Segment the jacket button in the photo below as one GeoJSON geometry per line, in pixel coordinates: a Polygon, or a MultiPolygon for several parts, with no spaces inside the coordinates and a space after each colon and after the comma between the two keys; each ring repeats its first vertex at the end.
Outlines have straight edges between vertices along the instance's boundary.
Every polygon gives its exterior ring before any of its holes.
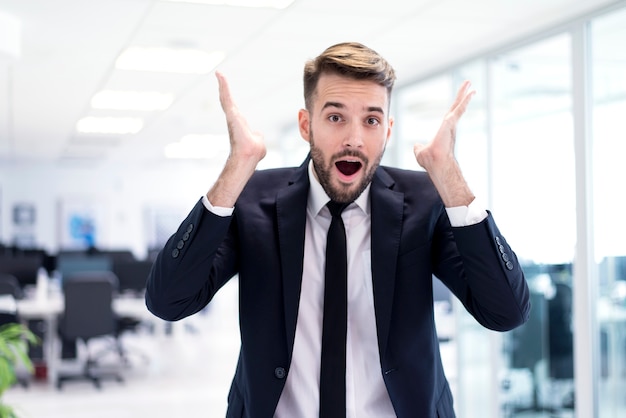
{"type": "Polygon", "coordinates": [[[508,270],[513,270],[514,266],[512,262],[511,261],[507,261],[505,265],[508,270]]]}
{"type": "Polygon", "coordinates": [[[179,249],[179,250],[183,248],[184,246],[184,242],[183,240],[179,240],[179,242],[177,244],[177,249],[179,249]]]}
{"type": "Polygon", "coordinates": [[[191,233],[194,227],[194,225],[193,224],[189,224],[186,231],[187,233],[191,233]]]}
{"type": "Polygon", "coordinates": [[[502,253],[502,256],[501,256],[503,260],[503,261],[508,262],[510,260],[508,254],[506,253],[502,253]]]}
{"type": "Polygon", "coordinates": [[[276,378],[281,379],[285,378],[286,374],[286,372],[284,368],[282,367],[277,367],[274,372],[276,378]]]}
{"type": "Polygon", "coordinates": [[[177,258],[179,255],[179,251],[176,247],[172,252],[172,256],[173,258],[177,258]]]}
{"type": "Polygon", "coordinates": [[[187,241],[190,237],[190,234],[187,232],[185,232],[182,238],[183,241],[187,241]]]}

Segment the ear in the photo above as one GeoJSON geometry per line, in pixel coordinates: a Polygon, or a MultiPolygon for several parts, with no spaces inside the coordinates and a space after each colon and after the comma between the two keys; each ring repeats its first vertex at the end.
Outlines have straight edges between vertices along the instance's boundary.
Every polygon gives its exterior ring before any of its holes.
{"type": "Polygon", "coordinates": [[[304,109],[300,109],[298,113],[298,125],[300,133],[302,137],[305,141],[310,142],[310,117],[308,110],[304,109]]]}

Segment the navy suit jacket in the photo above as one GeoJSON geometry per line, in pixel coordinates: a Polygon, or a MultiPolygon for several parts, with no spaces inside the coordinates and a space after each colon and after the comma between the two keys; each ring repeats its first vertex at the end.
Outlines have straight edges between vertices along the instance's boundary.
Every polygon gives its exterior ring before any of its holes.
{"type": "MultiPolygon", "coordinates": [[[[432,281],[433,274],[444,282],[481,325],[493,330],[508,331],[526,321],[529,311],[529,291],[517,258],[498,229],[491,215],[479,224],[456,228],[451,227],[443,203],[426,173],[379,167],[371,183],[371,266],[381,374],[398,417],[454,417],[452,397],[442,366],[434,321],[432,281]]],[[[237,367],[230,391],[227,417],[272,417],[284,386],[291,362],[302,279],[307,198],[309,187],[307,160],[301,167],[256,171],[236,203],[233,217],[219,217],[206,210],[200,200],[157,257],[147,284],[146,302],[150,311],[165,320],[178,320],[202,310],[222,285],[238,273],[241,348],[237,367]]]]}

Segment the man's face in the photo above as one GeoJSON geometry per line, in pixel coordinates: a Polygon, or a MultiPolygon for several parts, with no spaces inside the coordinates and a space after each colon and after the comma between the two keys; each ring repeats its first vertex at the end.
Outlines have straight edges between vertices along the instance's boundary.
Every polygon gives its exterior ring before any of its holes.
{"type": "Polygon", "coordinates": [[[354,201],[369,184],[382,157],[391,132],[393,121],[388,115],[389,99],[386,88],[371,81],[357,80],[333,74],[323,74],[319,80],[310,110],[299,110],[299,127],[302,137],[310,143],[314,172],[329,197],[333,200],[345,203],[354,201]]]}

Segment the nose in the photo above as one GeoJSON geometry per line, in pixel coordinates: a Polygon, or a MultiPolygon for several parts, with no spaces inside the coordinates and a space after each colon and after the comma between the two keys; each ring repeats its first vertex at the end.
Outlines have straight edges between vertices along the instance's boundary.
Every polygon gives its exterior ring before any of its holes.
{"type": "Polygon", "coordinates": [[[358,123],[352,123],[348,125],[346,135],[343,143],[344,147],[359,148],[363,146],[363,127],[358,123]]]}

